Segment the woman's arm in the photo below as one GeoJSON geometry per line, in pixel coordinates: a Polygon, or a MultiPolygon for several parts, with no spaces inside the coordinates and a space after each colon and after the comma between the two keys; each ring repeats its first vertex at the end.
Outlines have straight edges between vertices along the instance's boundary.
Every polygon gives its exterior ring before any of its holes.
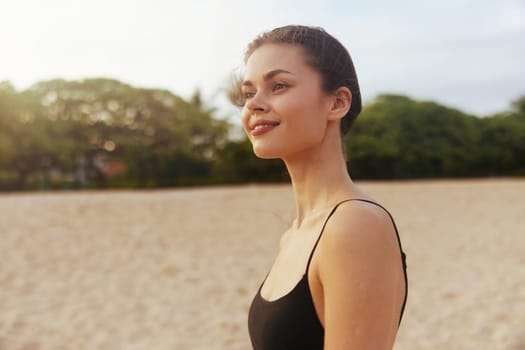
{"type": "Polygon", "coordinates": [[[401,307],[404,296],[404,278],[399,248],[392,221],[384,210],[371,203],[343,203],[329,220],[320,243],[319,268],[318,273],[323,288],[324,304],[325,350],[381,350],[392,349],[397,331],[401,307]]]}

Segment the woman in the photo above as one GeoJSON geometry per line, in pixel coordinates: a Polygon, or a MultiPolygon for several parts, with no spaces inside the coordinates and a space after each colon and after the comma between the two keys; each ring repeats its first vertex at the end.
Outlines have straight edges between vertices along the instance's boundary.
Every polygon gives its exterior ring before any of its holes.
{"type": "Polygon", "coordinates": [[[296,217],[291,226],[282,236],[278,256],[251,305],[248,320],[251,342],[255,350],[323,349],[328,350],[392,349],[406,301],[407,289],[405,258],[393,219],[386,210],[354,184],[347,171],[343,138],[361,110],[361,99],[357,78],[351,58],[347,51],[337,40],[320,28],[300,26],[285,26],[262,34],[249,45],[245,57],[245,73],[238,89],[237,102],[243,106],[242,117],[243,126],[253,146],[254,153],[261,158],[279,158],[284,161],[291,178],[296,204],[296,217]]]}

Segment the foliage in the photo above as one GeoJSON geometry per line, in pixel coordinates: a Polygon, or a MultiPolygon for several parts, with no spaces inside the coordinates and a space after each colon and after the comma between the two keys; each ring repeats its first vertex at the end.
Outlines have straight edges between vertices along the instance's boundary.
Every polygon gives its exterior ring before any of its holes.
{"type": "Polygon", "coordinates": [[[404,96],[390,95],[380,95],[364,109],[347,141],[347,148],[350,154],[349,166],[354,176],[359,177],[388,179],[389,178],[423,178],[441,176],[471,176],[469,164],[476,155],[477,129],[479,119],[456,110],[441,106],[433,102],[418,102],[404,96]]]}
{"type": "Polygon", "coordinates": [[[346,143],[350,154],[349,168],[354,176],[360,178],[392,179],[442,177],[500,176],[525,175],[525,111],[517,111],[481,118],[466,114],[460,111],[426,101],[415,101],[405,96],[389,95],[380,95],[369,105],[365,107],[346,143]]]}
{"type": "Polygon", "coordinates": [[[211,170],[211,165],[217,156],[217,151],[226,143],[229,125],[225,122],[213,119],[210,111],[202,106],[189,103],[165,90],[147,89],[138,89],[114,80],[104,79],[90,79],[81,81],[52,80],[36,84],[26,91],[17,94],[8,84],[4,84],[0,94],[0,178],[3,188],[16,189],[53,187],[55,182],[64,187],[150,187],[183,185],[187,179],[206,178],[211,170]]]}
{"type": "Polygon", "coordinates": [[[246,138],[240,141],[231,141],[222,149],[220,157],[217,162],[214,169],[214,175],[218,182],[223,183],[269,182],[278,182],[287,180],[289,178],[283,162],[277,159],[265,160],[259,159],[254,155],[250,141],[246,138]]]}
{"type": "MultiPolygon", "coordinates": [[[[227,138],[232,126],[226,121],[213,118],[214,109],[206,107],[199,90],[187,101],[165,90],[136,88],[115,80],[99,78],[80,81],[51,80],[37,83],[25,91],[17,92],[9,82],[0,82],[0,190],[79,188],[107,188],[138,187],[143,188],[231,183],[288,181],[286,168],[280,160],[261,160],[255,157],[249,139],[233,140],[227,138]]],[[[525,175],[525,95],[514,101],[509,111],[482,118],[429,101],[417,101],[405,96],[384,94],[379,96],[365,107],[345,142],[350,159],[348,165],[353,177],[364,179],[400,179],[411,178],[525,175]]]]}

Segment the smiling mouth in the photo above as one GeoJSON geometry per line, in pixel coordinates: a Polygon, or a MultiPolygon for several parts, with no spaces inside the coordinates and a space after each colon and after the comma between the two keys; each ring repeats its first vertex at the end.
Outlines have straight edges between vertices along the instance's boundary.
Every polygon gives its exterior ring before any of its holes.
{"type": "Polygon", "coordinates": [[[271,122],[273,123],[269,123],[259,124],[255,125],[251,130],[251,135],[254,136],[262,135],[263,134],[270,131],[276,127],[280,125],[280,123],[276,122],[271,122]]]}
{"type": "Polygon", "coordinates": [[[261,124],[256,126],[251,130],[257,130],[269,127],[274,127],[280,124],[261,124]]]}

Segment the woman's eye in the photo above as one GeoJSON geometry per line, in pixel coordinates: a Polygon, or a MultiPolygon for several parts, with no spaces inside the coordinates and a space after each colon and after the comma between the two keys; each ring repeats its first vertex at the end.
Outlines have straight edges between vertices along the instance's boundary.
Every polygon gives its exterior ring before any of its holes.
{"type": "Polygon", "coordinates": [[[281,90],[287,87],[288,87],[288,85],[283,83],[275,83],[272,87],[272,91],[274,91],[281,90]]]}
{"type": "Polygon", "coordinates": [[[255,94],[254,92],[243,92],[243,97],[246,99],[252,98],[255,94]]]}

